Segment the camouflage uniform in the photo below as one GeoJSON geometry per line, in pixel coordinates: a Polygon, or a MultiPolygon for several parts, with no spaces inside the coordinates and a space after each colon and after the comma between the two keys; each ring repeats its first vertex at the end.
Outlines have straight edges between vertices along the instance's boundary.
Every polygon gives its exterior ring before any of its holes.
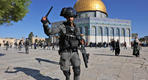
{"type": "Polygon", "coordinates": [[[79,80],[80,72],[80,59],[78,53],[78,46],[76,47],[71,47],[71,44],[68,42],[73,40],[71,39],[72,40],[67,40],[71,37],[68,36],[75,36],[72,38],[74,38],[78,41],[75,41],[72,43],[79,42],[80,38],[81,40],[80,32],[79,28],[75,26],[76,27],[71,27],[69,24],[69,22],[63,22],[65,23],[58,25],[60,26],[50,28],[49,29],[48,24],[43,24],[44,28],[44,31],[48,36],[51,35],[58,33],[59,33],[60,38],[59,39],[59,46],[60,62],[60,67],[66,77],[66,80],[71,80],[69,79],[70,77],[70,65],[74,66],[73,67],[74,75],[74,80],[79,80]],[[69,31],[74,31],[72,32],[69,31]]]}
{"type": "Polygon", "coordinates": [[[28,55],[29,51],[29,42],[27,38],[24,44],[25,46],[25,51],[28,55]]]}
{"type": "Polygon", "coordinates": [[[6,46],[6,50],[8,50],[9,46],[9,42],[7,41],[5,45],[6,46]]]}
{"type": "Polygon", "coordinates": [[[59,36],[59,46],[60,62],[60,67],[64,74],[66,78],[66,80],[70,80],[70,68],[71,64],[73,66],[74,76],[74,80],[80,80],[80,59],[78,53],[78,47],[81,39],[80,32],[79,28],[73,23],[74,17],[76,17],[76,12],[73,8],[69,7],[65,8],[63,8],[61,12],[60,16],[62,16],[67,19],[67,22],[63,22],[63,23],[56,27],[49,28],[48,25],[48,23],[50,23],[47,18],[48,17],[43,17],[41,20],[41,21],[43,24],[45,34],[49,36],[50,35],[57,34],[58,32],[59,36]]]}

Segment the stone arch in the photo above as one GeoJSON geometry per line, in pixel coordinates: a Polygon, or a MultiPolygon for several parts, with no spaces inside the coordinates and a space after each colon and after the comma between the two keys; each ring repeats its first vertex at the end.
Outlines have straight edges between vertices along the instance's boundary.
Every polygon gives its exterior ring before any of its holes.
{"type": "Polygon", "coordinates": [[[116,28],[116,36],[118,36],[119,38],[120,34],[120,29],[118,28],[116,28]]]}
{"type": "Polygon", "coordinates": [[[99,36],[103,36],[103,32],[102,27],[99,27],[98,30],[98,34],[99,36]]]}
{"type": "Polygon", "coordinates": [[[99,42],[103,42],[103,29],[100,25],[98,28],[98,37],[99,35],[98,39],[99,37],[99,42]]]}
{"type": "Polygon", "coordinates": [[[109,31],[108,27],[105,27],[104,30],[104,41],[108,43],[109,41],[109,31]]]}
{"type": "Polygon", "coordinates": [[[89,33],[89,27],[87,26],[85,26],[84,31],[85,39],[87,43],[89,40],[88,41],[89,37],[88,39],[89,33]]]}
{"type": "Polygon", "coordinates": [[[85,34],[83,35],[88,36],[89,34],[89,29],[86,25],[84,29],[85,34]]]}
{"type": "Polygon", "coordinates": [[[127,36],[130,37],[130,29],[128,28],[127,27],[126,32],[127,36]]]}
{"type": "Polygon", "coordinates": [[[125,29],[123,27],[121,30],[121,36],[124,36],[125,38],[125,29]]]}
{"type": "Polygon", "coordinates": [[[129,44],[130,46],[130,35],[131,37],[130,33],[130,29],[128,27],[126,30],[126,37],[127,35],[129,42],[128,40],[129,44]]]}
{"type": "Polygon", "coordinates": [[[113,38],[114,40],[114,28],[112,26],[109,30],[111,31],[109,31],[110,35],[109,33],[110,37],[110,42],[113,38]]]}
{"type": "Polygon", "coordinates": [[[104,30],[104,36],[108,36],[109,34],[109,32],[108,27],[105,27],[104,30]]]}
{"type": "Polygon", "coordinates": [[[110,36],[114,37],[114,28],[110,28],[110,36]]]}
{"type": "Polygon", "coordinates": [[[83,29],[84,28],[80,27],[80,33],[83,34],[83,29]]]}
{"type": "Polygon", "coordinates": [[[96,26],[92,26],[91,29],[91,36],[93,37],[91,37],[93,41],[93,42],[97,43],[97,35],[96,26]]]}
{"type": "Polygon", "coordinates": [[[96,26],[92,26],[91,31],[91,35],[94,36],[96,35],[96,26]]]}
{"type": "Polygon", "coordinates": [[[121,30],[121,35],[123,38],[125,43],[125,29],[123,27],[121,30]]]}

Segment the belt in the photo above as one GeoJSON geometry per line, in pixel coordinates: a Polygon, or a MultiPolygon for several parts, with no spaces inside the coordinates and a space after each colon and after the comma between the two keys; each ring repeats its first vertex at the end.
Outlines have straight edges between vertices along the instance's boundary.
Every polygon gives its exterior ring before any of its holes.
{"type": "Polygon", "coordinates": [[[78,52],[77,48],[73,49],[69,49],[71,48],[67,49],[59,50],[59,52],[78,52]]]}

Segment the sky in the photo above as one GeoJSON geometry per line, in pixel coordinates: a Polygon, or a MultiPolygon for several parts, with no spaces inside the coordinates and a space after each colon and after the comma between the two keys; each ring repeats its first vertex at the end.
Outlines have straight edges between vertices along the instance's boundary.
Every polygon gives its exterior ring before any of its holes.
{"type": "MultiPolygon", "coordinates": [[[[29,11],[24,18],[20,21],[16,23],[13,22],[13,25],[8,26],[6,25],[0,25],[0,38],[12,37],[15,38],[22,38],[22,37],[26,38],[30,32],[33,32],[35,36],[46,38],[47,37],[44,33],[43,29],[42,24],[40,21],[42,17],[46,14],[51,6],[53,6],[53,8],[51,12],[48,17],[48,18],[50,22],[54,22],[58,21],[65,20],[64,18],[60,16],[60,12],[63,7],[73,7],[77,0],[31,0],[32,2],[28,8],[29,8],[29,11]]],[[[102,0],[104,3],[106,7],[108,15],[109,18],[131,20],[132,24],[132,33],[138,33],[139,35],[139,37],[148,36],[148,7],[147,2],[148,4],[148,0],[102,0]]]]}

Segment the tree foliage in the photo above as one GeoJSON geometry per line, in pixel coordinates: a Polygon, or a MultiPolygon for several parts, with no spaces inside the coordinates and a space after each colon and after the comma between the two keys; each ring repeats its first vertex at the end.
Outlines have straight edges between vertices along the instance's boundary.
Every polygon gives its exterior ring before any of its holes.
{"type": "Polygon", "coordinates": [[[11,23],[11,21],[18,22],[18,21],[23,19],[26,14],[27,12],[28,14],[28,7],[31,2],[30,0],[0,0],[0,25],[7,23],[11,23]]]}
{"type": "Polygon", "coordinates": [[[145,42],[145,38],[140,38],[139,41],[143,42],[144,40],[145,42]]]}

